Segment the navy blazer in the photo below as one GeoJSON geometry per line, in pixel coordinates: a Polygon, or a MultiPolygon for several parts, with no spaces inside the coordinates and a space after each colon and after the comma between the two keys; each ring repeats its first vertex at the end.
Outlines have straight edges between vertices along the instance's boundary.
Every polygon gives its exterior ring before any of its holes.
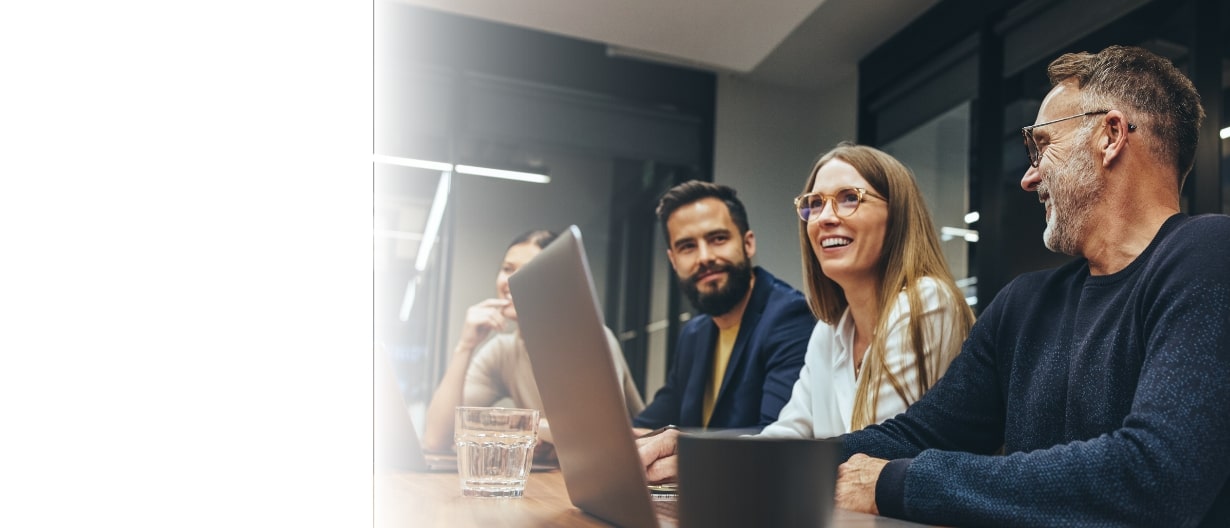
{"type": "MultiPolygon", "coordinates": [[[[803,364],[809,339],[816,321],[810,311],[804,295],[757,265],[752,294],[744,313],[708,428],[737,428],[762,427],[776,420],[780,410],[788,400],[803,364]]],[[[663,386],[655,395],[651,403],[632,421],[635,427],[654,428],[672,424],[684,427],[701,427],[705,387],[712,374],[714,353],[719,333],[710,315],[700,315],[687,322],[681,330],[676,346],[676,357],[663,386]]]]}

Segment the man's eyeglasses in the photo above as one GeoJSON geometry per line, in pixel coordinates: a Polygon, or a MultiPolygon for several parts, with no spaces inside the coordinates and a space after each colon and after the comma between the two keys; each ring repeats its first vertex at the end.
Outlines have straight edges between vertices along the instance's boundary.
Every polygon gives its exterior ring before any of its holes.
{"type": "Polygon", "coordinates": [[[1041,151],[1033,135],[1033,130],[1039,127],[1090,115],[1104,114],[1109,112],[1109,110],[1100,110],[1082,113],[1046,122],[1028,126],[1022,128],[1021,131],[1024,138],[1025,147],[1032,166],[1036,168],[1040,165],[1041,157],[1041,151]]]}
{"type": "Polygon", "coordinates": [[[841,217],[848,217],[854,214],[867,195],[884,200],[886,199],[864,188],[843,188],[830,195],[815,192],[804,194],[795,198],[794,202],[797,214],[805,222],[812,218],[818,218],[828,202],[832,199],[834,206],[834,212],[841,217]]]}
{"type": "MultiPolygon", "coordinates": [[[[1040,165],[1041,157],[1041,151],[1033,135],[1033,130],[1039,127],[1077,118],[1091,115],[1106,114],[1110,110],[1099,110],[1095,111],[1086,112],[1037,124],[1024,127],[1021,130],[1023,136],[1026,149],[1031,165],[1036,168],[1040,165]]],[[[1136,130],[1136,125],[1129,123],[1128,126],[1129,132],[1136,130]]]]}

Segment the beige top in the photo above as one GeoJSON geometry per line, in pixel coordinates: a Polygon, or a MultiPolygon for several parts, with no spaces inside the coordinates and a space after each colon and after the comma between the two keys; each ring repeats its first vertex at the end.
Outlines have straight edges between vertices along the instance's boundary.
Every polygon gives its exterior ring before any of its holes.
{"type": "MultiPolygon", "coordinates": [[[[509,332],[496,335],[480,346],[471,360],[466,373],[462,405],[469,406],[488,406],[506,397],[511,399],[516,407],[543,410],[542,400],[537,389],[529,358],[519,332],[509,332]]],[[[630,416],[636,416],[645,406],[632,378],[618,342],[610,329],[605,329],[609,347],[612,353],[624,400],[630,416]]]]}

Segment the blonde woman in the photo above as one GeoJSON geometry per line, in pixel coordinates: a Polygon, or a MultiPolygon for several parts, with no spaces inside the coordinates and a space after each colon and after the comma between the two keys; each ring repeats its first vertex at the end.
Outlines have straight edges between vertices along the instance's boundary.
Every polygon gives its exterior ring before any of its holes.
{"type": "Polygon", "coordinates": [[[797,198],[805,289],[811,309],[819,321],[812,333],[805,362],[790,399],[775,422],[765,428],[760,436],[817,438],[832,437],[884,421],[901,412],[937,382],[959,350],[975,318],[946,265],[931,218],[911,172],[892,156],[870,147],[844,143],[822,156],[813,169],[802,194],[797,198]]]}
{"type": "MultiPolygon", "coordinates": [[[[954,282],[941,251],[933,223],[911,172],[895,158],[874,148],[843,143],[821,157],[812,170],[802,195],[796,198],[805,287],[810,308],[818,320],[810,337],[804,367],[776,421],[766,426],[758,436],[788,438],[827,438],[858,430],[897,415],[934,385],[956,356],[975,318],[954,282]]],[[[677,430],[637,440],[649,482],[670,482],[677,476],[677,430]]]]}

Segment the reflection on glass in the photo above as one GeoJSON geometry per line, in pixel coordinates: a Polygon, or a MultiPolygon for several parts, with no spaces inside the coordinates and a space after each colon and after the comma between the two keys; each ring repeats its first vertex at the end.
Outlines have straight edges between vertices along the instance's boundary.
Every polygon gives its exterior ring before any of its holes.
{"type": "Polygon", "coordinates": [[[426,236],[427,231],[439,232],[430,226],[430,212],[445,179],[436,171],[377,162],[375,166],[373,235],[374,295],[374,333],[378,351],[389,355],[400,390],[415,419],[415,425],[424,423],[423,413],[430,396],[429,376],[433,370],[430,351],[432,316],[430,300],[439,296],[439,249],[423,251],[433,245],[423,243],[430,238],[439,248],[439,239],[436,235],[426,236]],[[414,302],[407,302],[407,294],[412,291],[414,302]]]}
{"type": "Polygon", "coordinates": [[[978,242],[977,215],[969,209],[969,132],[971,103],[966,101],[879,148],[896,157],[914,172],[916,180],[936,223],[935,228],[941,233],[942,249],[954,277],[964,289],[967,299],[976,304],[976,279],[969,276],[969,244],[978,242]]]}

